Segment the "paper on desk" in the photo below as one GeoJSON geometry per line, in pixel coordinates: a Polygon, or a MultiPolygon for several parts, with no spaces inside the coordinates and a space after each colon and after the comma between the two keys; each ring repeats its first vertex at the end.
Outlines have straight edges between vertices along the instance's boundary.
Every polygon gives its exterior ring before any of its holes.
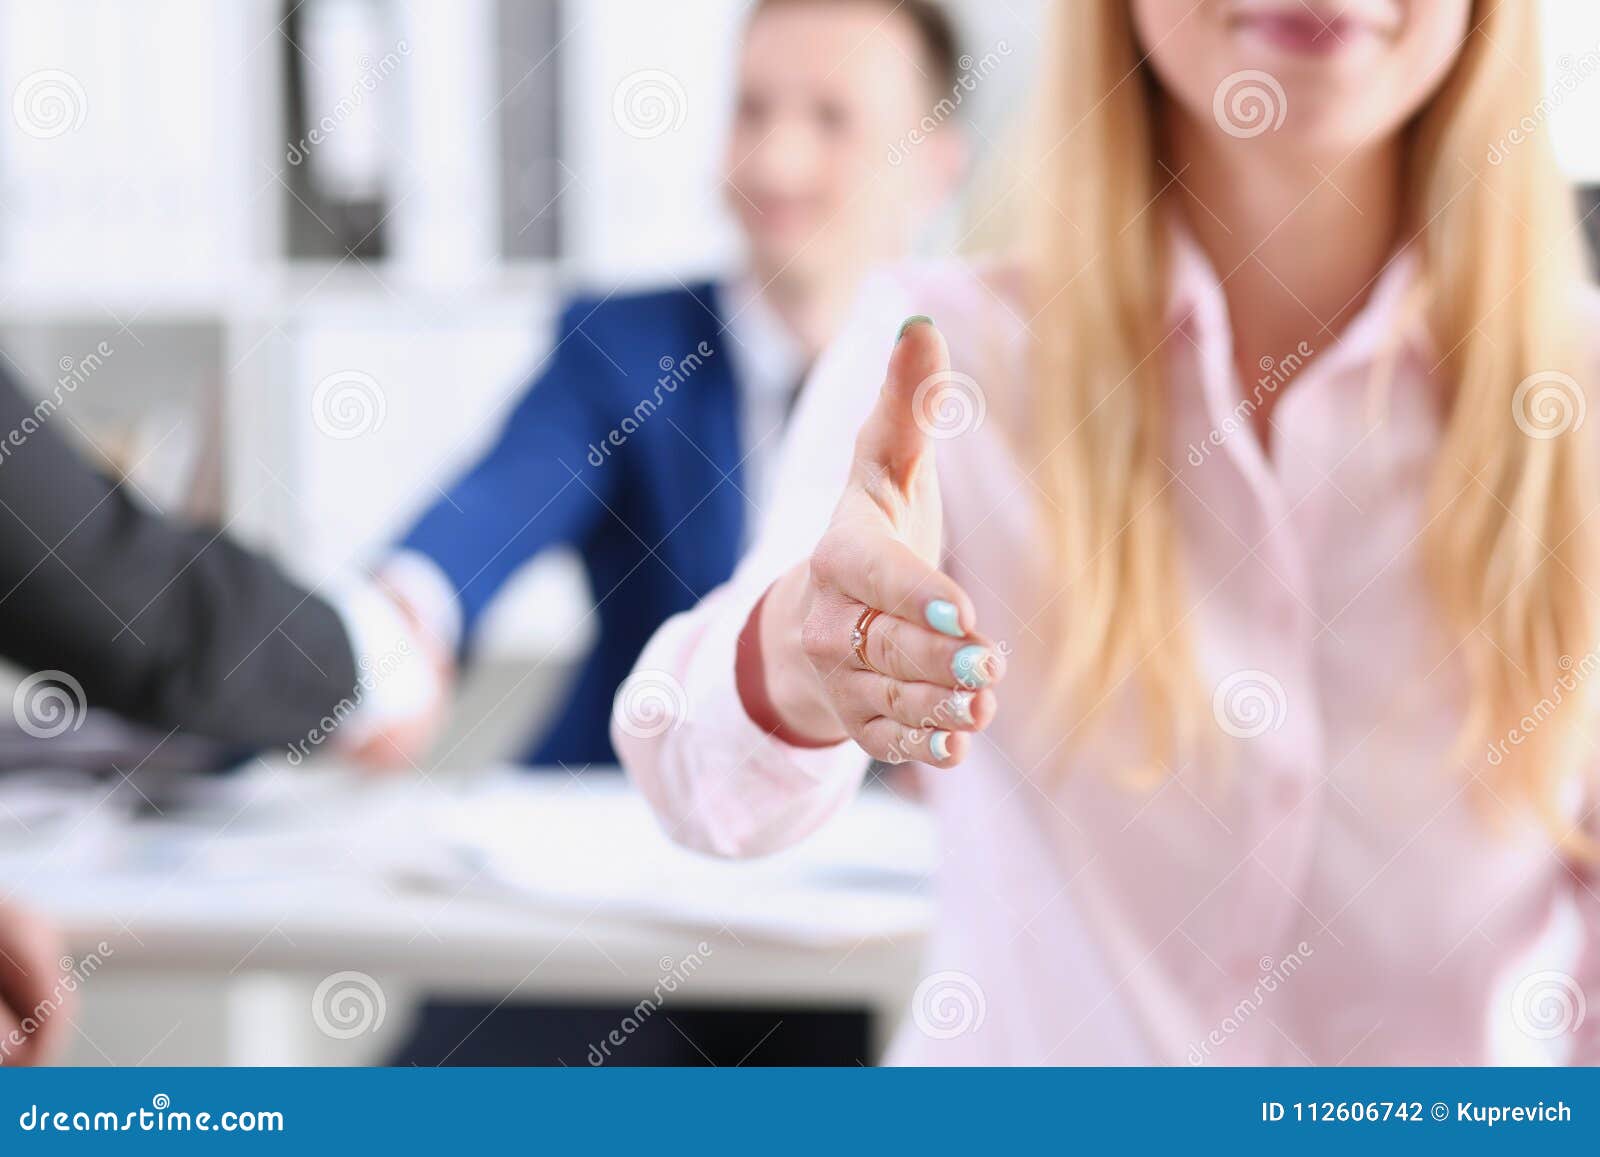
{"type": "Polygon", "coordinates": [[[95,881],[102,877],[188,884],[225,882],[232,886],[370,875],[388,877],[431,856],[452,865],[459,858],[432,834],[431,810],[445,792],[402,783],[352,785],[332,776],[316,779],[271,773],[183,779],[161,784],[99,781],[89,776],[53,773],[43,776],[11,775],[0,780],[0,881],[23,881],[48,876],[60,881],[95,881]]]}
{"type": "Polygon", "coordinates": [[[40,872],[91,871],[103,866],[115,845],[114,834],[126,823],[133,809],[132,792],[118,792],[83,774],[58,771],[45,774],[12,773],[0,780],[0,880],[25,879],[40,872]]]}
{"type": "Polygon", "coordinates": [[[446,840],[457,849],[460,872],[422,876],[438,887],[494,892],[585,914],[643,919],[751,938],[822,947],[925,933],[930,920],[934,843],[930,824],[920,809],[888,797],[866,796],[797,848],[759,860],[730,862],[699,855],[672,844],[657,826],[644,801],[619,784],[598,790],[575,781],[562,790],[530,793],[517,787],[487,790],[462,801],[442,822],[446,840]]]}

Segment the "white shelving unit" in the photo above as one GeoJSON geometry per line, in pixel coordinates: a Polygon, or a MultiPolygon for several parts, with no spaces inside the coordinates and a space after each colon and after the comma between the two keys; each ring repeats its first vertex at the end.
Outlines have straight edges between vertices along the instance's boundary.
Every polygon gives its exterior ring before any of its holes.
{"type": "MultiPolygon", "coordinates": [[[[49,6],[6,0],[0,4],[0,88],[31,103],[0,131],[0,346],[32,390],[41,393],[105,341],[113,351],[67,398],[67,415],[162,508],[190,499],[190,467],[219,452],[221,513],[231,531],[272,550],[310,581],[320,581],[380,550],[495,431],[498,416],[537,359],[559,294],[572,275],[566,263],[499,260],[494,116],[499,101],[493,0],[373,0],[406,48],[400,67],[363,100],[382,104],[384,143],[393,176],[384,260],[292,260],[284,254],[288,182],[285,5],[275,0],[62,0],[49,6]],[[320,381],[355,373],[376,386],[383,418],[359,437],[331,436],[313,413],[320,381]]],[[[582,611],[583,591],[558,567],[546,592],[582,611]]],[[[557,643],[535,634],[517,644],[538,654],[557,643]]]]}

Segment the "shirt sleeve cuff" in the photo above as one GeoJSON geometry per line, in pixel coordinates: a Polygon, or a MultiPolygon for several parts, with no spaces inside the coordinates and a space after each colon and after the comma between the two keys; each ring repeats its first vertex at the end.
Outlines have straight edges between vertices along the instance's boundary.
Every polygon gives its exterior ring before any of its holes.
{"type": "Polygon", "coordinates": [[[762,591],[742,592],[736,606],[714,616],[701,645],[695,647],[686,672],[686,720],[700,771],[692,777],[696,814],[715,852],[740,855],[764,854],[802,839],[818,828],[858,790],[871,760],[852,740],[821,748],[793,746],[761,729],[747,714],[737,686],[735,670],[740,634],[762,591]]]}
{"type": "Polygon", "coordinates": [[[358,675],[349,702],[350,710],[339,727],[338,738],[342,746],[357,746],[395,723],[417,717],[433,708],[442,693],[440,678],[427,648],[388,594],[372,582],[355,581],[334,590],[329,600],[341,617],[349,639],[358,675]]]}
{"type": "Polygon", "coordinates": [[[427,631],[451,654],[460,648],[464,628],[461,603],[453,584],[442,568],[429,556],[413,549],[396,553],[385,560],[379,572],[383,582],[409,605],[427,631]]]}

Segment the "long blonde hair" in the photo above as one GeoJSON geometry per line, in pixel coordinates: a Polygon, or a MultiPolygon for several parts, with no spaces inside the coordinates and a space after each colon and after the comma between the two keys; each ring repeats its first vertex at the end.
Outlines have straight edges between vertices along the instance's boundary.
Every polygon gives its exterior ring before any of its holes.
{"type": "MultiPolygon", "coordinates": [[[[1588,434],[1528,437],[1513,419],[1519,384],[1558,372],[1581,378],[1571,314],[1580,283],[1579,237],[1572,199],[1543,132],[1519,146],[1513,163],[1490,163],[1494,140],[1521,111],[1539,108],[1536,4],[1477,0],[1473,32],[1439,90],[1410,126],[1406,220],[1424,223],[1416,236],[1429,332],[1443,357],[1438,371],[1453,385],[1447,427],[1433,479],[1424,551],[1440,606],[1460,645],[1471,688],[1462,754],[1545,701],[1572,662],[1593,648],[1594,531],[1584,519],[1596,491],[1588,434]]],[[[1056,692],[1089,719],[1129,681],[1137,688],[1154,759],[1164,762],[1201,733],[1209,710],[1182,622],[1183,574],[1169,491],[1163,316],[1167,259],[1163,214],[1149,211],[1163,185],[1156,82],[1139,52],[1128,3],[1059,3],[1046,65],[1044,200],[1071,212],[1044,211],[1033,223],[1033,289],[1038,311],[1026,444],[1052,509],[1056,569],[1066,580],[1052,609],[1062,615],[1056,692]]],[[[1544,722],[1499,770],[1512,788],[1542,807],[1549,802],[1580,711],[1544,722]]]]}

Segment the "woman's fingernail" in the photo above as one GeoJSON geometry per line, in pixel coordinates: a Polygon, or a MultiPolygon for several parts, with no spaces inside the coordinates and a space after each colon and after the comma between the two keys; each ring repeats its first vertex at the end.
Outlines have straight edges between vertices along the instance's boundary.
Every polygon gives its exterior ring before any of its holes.
{"type": "Polygon", "coordinates": [[[925,620],[931,628],[949,637],[960,638],[964,635],[959,622],[959,611],[955,604],[946,600],[931,600],[925,608],[925,620]]]}
{"type": "Polygon", "coordinates": [[[950,733],[945,731],[934,731],[930,737],[929,744],[931,753],[937,761],[942,762],[950,758],[949,745],[950,733]]]}
{"type": "Polygon", "coordinates": [[[980,645],[969,645],[956,652],[952,662],[952,672],[959,684],[967,687],[978,688],[986,687],[990,680],[990,667],[991,659],[989,649],[980,645]]]}
{"type": "Polygon", "coordinates": [[[947,704],[951,716],[957,723],[967,726],[975,726],[975,720],[972,711],[972,705],[974,697],[972,692],[960,691],[952,695],[947,704]]]}
{"type": "Polygon", "coordinates": [[[904,337],[907,331],[912,327],[919,324],[931,325],[935,324],[931,317],[924,315],[915,315],[906,319],[898,332],[896,340],[897,345],[904,337]]]}

